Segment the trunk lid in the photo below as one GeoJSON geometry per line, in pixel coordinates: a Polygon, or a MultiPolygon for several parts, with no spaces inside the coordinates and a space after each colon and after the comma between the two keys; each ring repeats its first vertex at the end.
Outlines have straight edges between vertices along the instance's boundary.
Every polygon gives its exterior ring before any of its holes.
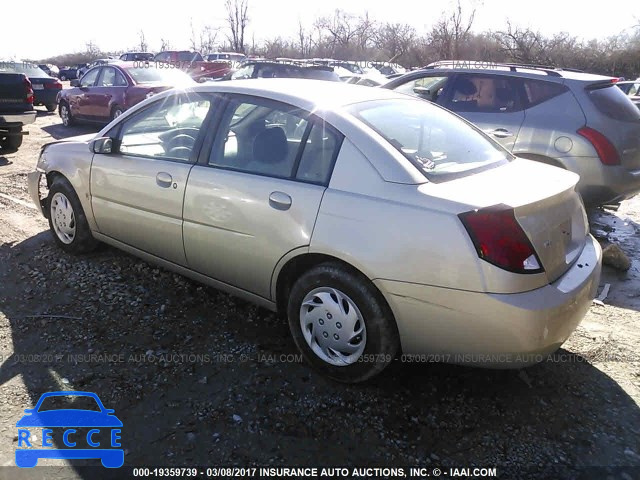
{"type": "Polygon", "coordinates": [[[523,159],[516,159],[508,164],[456,180],[437,184],[429,184],[419,187],[427,193],[464,204],[463,211],[499,205],[505,205],[512,208],[517,221],[534,248],[546,273],[549,282],[553,282],[568,270],[582,252],[588,232],[588,222],[581,198],[575,189],[580,176],[562,169],[523,159]]]}

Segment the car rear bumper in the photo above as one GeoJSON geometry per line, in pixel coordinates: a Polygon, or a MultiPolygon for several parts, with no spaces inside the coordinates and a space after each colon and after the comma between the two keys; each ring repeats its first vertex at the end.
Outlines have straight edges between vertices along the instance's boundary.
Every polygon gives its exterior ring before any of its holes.
{"type": "Polygon", "coordinates": [[[34,90],[34,103],[37,105],[49,105],[57,103],[57,96],[60,90],[54,90],[50,89],[48,90],[34,90]]]}
{"type": "Polygon", "coordinates": [[[469,364],[487,367],[515,368],[540,362],[563,344],[579,324],[589,308],[598,288],[601,269],[601,248],[594,238],[589,235],[584,250],[572,267],[553,283],[532,291],[515,294],[496,294],[465,291],[386,280],[375,280],[376,284],[388,301],[397,321],[403,353],[411,355],[426,355],[428,359],[450,363],[469,364]]]}
{"type": "Polygon", "coordinates": [[[10,126],[17,126],[30,124],[35,122],[37,111],[29,111],[27,112],[4,113],[0,113],[0,127],[4,124],[8,124],[10,126]]]}
{"type": "Polygon", "coordinates": [[[595,157],[577,157],[561,159],[566,168],[580,175],[580,180],[578,184],[578,189],[587,205],[597,205],[619,202],[635,195],[640,192],[640,170],[629,170],[621,166],[605,166],[595,157]]]}

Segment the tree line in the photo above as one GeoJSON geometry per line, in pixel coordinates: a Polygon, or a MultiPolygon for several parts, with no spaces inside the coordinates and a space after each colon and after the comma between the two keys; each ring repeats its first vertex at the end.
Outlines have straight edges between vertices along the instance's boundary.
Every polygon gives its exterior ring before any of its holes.
{"type": "MultiPolygon", "coordinates": [[[[206,53],[220,50],[241,52],[248,55],[270,58],[332,58],[345,60],[390,61],[409,67],[421,67],[434,61],[452,59],[533,64],[577,69],[600,74],[635,78],[640,75],[640,32],[623,33],[604,39],[582,40],[565,32],[561,32],[548,36],[530,28],[519,27],[508,21],[499,29],[477,33],[473,29],[477,8],[473,0],[469,3],[458,0],[454,8],[436,18],[431,28],[421,32],[410,24],[383,22],[375,19],[367,12],[358,15],[338,8],[332,14],[318,18],[310,24],[298,23],[295,35],[288,37],[278,36],[257,42],[253,34],[249,39],[248,28],[252,22],[249,0],[225,0],[225,20],[222,26],[205,26],[197,32],[191,23],[190,38],[178,47],[206,53]]],[[[62,55],[39,60],[39,62],[69,65],[88,62],[97,58],[123,52],[103,52],[94,42],[88,42],[83,52],[62,55]]],[[[124,51],[146,51],[151,48],[142,29],[138,34],[138,43],[124,51]]],[[[171,43],[163,38],[158,46],[159,51],[173,49],[171,43]]]]}

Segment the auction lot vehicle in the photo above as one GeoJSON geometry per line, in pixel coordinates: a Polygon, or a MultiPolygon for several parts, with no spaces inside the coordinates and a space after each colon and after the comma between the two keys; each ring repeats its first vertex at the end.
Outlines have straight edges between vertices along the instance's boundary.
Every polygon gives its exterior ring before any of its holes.
{"type": "Polygon", "coordinates": [[[77,122],[107,123],[141,101],[163,91],[179,86],[194,85],[193,80],[183,72],[175,69],[156,68],[154,64],[141,64],[137,62],[121,62],[112,64],[94,67],[90,70],[79,80],[72,80],[70,85],[74,88],[62,90],[58,98],[60,116],[64,126],[68,127],[73,125],[77,122]]]}
{"type": "Polygon", "coordinates": [[[23,62],[4,62],[4,71],[22,74],[28,77],[31,83],[34,95],[33,98],[33,105],[44,105],[49,112],[55,111],[57,105],[56,101],[58,93],[62,90],[62,84],[58,79],[51,76],[34,64],[23,62]]]}
{"type": "Polygon", "coordinates": [[[539,66],[468,61],[435,62],[424,69],[412,72],[391,81],[383,87],[416,96],[441,105],[471,121],[497,140],[515,155],[560,167],[579,174],[578,189],[587,205],[599,205],[619,202],[640,192],[640,112],[616,85],[616,78],[539,66]]]}
{"type": "Polygon", "coordinates": [[[261,60],[251,60],[243,63],[240,68],[224,76],[221,80],[237,80],[263,78],[303,78],[317,80],[335,81],[336,82],[340,81],[340,77],[334,73],[334,68],[320,65],[307,64],[299,65],[285,61],[261,60]]]}
{"type": "Polygon", "coordinates": [[[84,63],[85,64],[78,64],[73,67],[64,67],[59,69],[58,78],[62,81],[64,81],[76,79],[80,77],[79,71],[88,69],[88,64],[84,63]]]}
{"type": "Polygon", "coordinates": [[[287,316],[294,341],[308,361],[327,376],[343,382],[363,381],[379,373],[398,356],[427,355],[440,361],[495,367],[518,367],[539,362],[568,338],[586,313],[598,287],[601,265],[601,248],[588,231],[585,209],[576,190],[577,174],[514,156],[475,126],[437,105],[388,90],[302,79],[266,79],[222,82],[160,93],[122,114],[98,133],[54,142],[43,147],[35,171],[28,175],[30,195],[49,221],[55,242],[67,253],[88,252],[99,240],[287,316]],[[49,192],[41,199],[40,180],[44,174],[49,192]]]}
{"type": "Polygon", "coordinates": [[[184,71],[196,81],[201,82],[220,78],[227,74],[231,69],[231,62],[223,61],[205,61],[200,53],[187,51],[164,51],[157,54],[154,59],[154,62],[167,65],[167,67],[174,68],[184,71]]]}
{"type": "Polygon", "coordinates": [[[35,122],[36,112],[33,107],[34,95],[31,82],[24,74],[14,72],[13,68],[9,68],[12,62],[0,62],[0,154],[17,151],[22,144],[23,136],[23,126],[35,122]]]}
{"type": "Polygon", "coordinates": [[[122,54],[119,58],[120,61],[153,61],[155,54],[148,52],[129,52],[122,54]]]}

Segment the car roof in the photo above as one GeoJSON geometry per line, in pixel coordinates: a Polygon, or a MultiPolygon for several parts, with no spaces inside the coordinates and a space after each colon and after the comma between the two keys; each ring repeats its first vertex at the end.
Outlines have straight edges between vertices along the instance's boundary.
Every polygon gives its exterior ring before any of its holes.
{"type": "Polygon", "coordinates": [[[292,104],[303,105],[308,109],[327,107],[335,108],[362,102],[390,99],[400,99],[409,100],[414,98],[394,91],[348,84],[341,82],[330,82],[312,79],[284,78],[266,78],[264,79],[248,79],[223,82],[212,82],[205,85],[190,87],[189,90],[202,92],[225,93],[236,93],[270,98],[292,104]]]}

